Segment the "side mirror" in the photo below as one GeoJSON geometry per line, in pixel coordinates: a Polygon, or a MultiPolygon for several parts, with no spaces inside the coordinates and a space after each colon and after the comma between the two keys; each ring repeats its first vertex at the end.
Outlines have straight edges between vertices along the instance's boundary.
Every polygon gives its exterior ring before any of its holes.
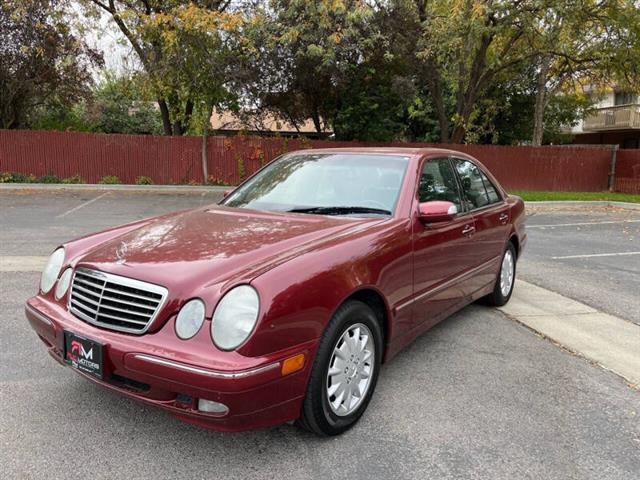
{"type": "Polygon", "coordinates": [[[419,219],[423,222],[427,223],[447,221],[452,220],[458,212],[456,205],[454,203],[447,201],[430,201],[419,204],[419,219]]]}
{"type": "Polygon", "coordinates": [[[225,198],[233,191],[231,190],[225,190],[223,193],[223,198],[225,198]]]}

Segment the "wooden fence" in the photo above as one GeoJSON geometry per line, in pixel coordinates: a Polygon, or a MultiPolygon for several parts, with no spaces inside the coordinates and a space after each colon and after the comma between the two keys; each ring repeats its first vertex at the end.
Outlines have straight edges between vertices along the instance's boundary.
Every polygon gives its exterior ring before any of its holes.
{"type": "MultiPolygon", "coordinates": [[[[16,172],[38,176],[55,175],[61,178],[78,175],[91,184],[108,175],[117,176],[122,183],[134,183],[139,176],[150,177],[156,184],[173,184],[203,183],[201,163],[201,138],[102,134],[43,131],[0,130],[0,172],[16,172]]],[[[602,191],[607,189],[612,156],[611,149],[579,146],[544,147],[477,145],[448,145],[444,147],[462,151],[474,156],[484,163],[508,190],[582,191],[602,191]]],[[[361,146],[385,146],[436,147],[440,145],[421,143],[404,144],[400,143],[387,144],[337,141],[238,136],[234,137],[210,137],[207,146],[210,181],[235,184],[280,154],[298,149],[361,146]]],[[[615,187],[628,191],[637,191],[640,187],[640,151],[621,150],[616,157],[621,176],[615,187]]]]}

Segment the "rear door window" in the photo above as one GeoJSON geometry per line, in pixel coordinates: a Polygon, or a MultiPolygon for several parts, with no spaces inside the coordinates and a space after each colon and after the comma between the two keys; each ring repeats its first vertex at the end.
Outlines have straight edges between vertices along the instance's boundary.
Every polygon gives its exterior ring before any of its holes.
{"type": "Polygon", "coordinates": [[[480,171],[481,176],[488,196],[489,203],[497,203],[501,201],[501,198],[492,182],[488,178],[484,173],[485,172],[480,171]]]}
{"type": "Polygon", "coordinates": [[[476,165],[467,160],[457,159],[453,159],[454,164],[460,180],[466,206],[468,211],[481,208],[491,203],[483,182],[482,174],[476,165]]]}

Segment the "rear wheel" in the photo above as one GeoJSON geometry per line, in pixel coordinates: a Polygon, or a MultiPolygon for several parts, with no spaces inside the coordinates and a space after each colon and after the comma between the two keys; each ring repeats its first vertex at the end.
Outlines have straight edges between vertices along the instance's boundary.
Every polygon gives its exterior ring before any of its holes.
{"type": "Polygon", "coordinates": [[[488,304],[494,306],[503,306],[508,302],[512,294],[515,281],[516,269],[516,252],[513,244],[509,242],[503,255],[500,270],[495,283],[493,292],[483,299],[488,304]]]}
{"type": "Polygon", "coordinates": [[[370,307],[360,301],[350,300],[340,307],[330,322],[321,340],[311,374],[298,425],[319,435],[338,435],[354,425],[365,411],[374,391],[381,362],[382,348],[382,332],[376,316],[370,307]]]}

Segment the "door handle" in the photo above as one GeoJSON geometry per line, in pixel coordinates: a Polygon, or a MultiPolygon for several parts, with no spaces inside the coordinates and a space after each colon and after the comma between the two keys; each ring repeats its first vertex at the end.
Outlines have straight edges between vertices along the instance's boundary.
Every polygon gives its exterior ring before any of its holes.
{"type": "Polygon", "coordinates": [[[468,236],[472,235],[475,231],[476,230],[474,226],[468,224],[463,228],[462,233],[463,235],[468,236]]]}
{"type": "Polygon", "coordinates": [[[505,213],[504,213],[499,216],[499,220],[502,224],[506,224],[509,218],[509,215],[505,213]]]}

